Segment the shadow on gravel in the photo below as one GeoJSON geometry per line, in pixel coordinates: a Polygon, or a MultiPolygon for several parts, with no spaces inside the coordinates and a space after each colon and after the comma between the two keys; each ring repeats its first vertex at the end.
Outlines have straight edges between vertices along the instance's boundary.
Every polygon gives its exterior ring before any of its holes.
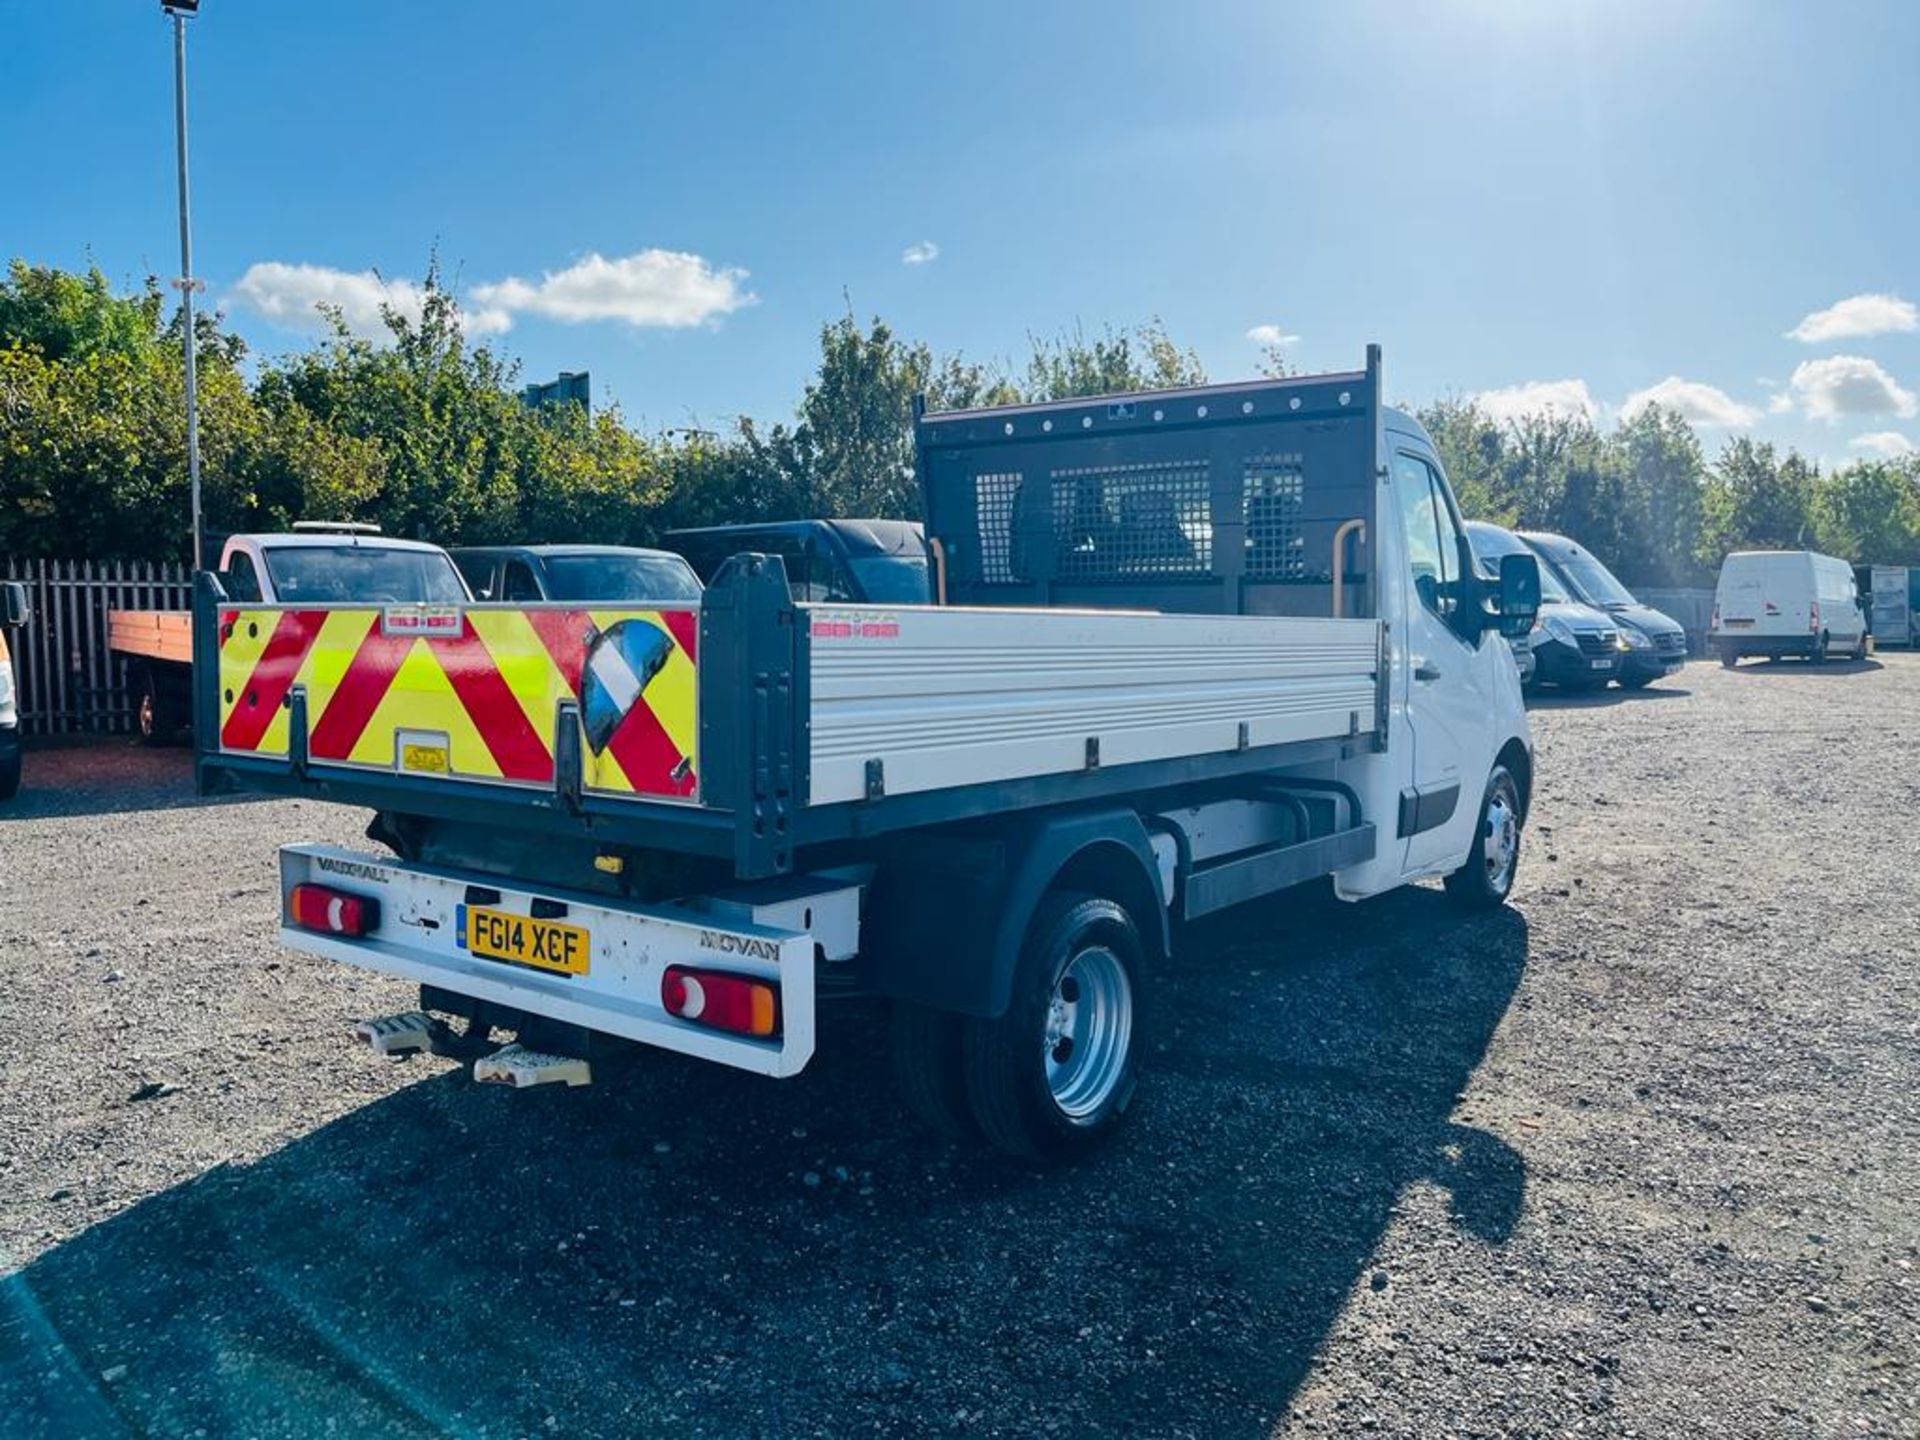
{"type": "MultiPolygon", "coordinates": [[[[1158,985],[1154,1072],[1129,1131],[1081,1168],[1039,1175],[926,1138],[891,1101],[876,1014],[831,1014],[814,1068],[785,1085],[655,1056],[615,1082],[573,1093],[501,1093],[442,1072],[301,1137],[254,1164],[223,1166],[95,1225],[0,1282],[0,1412],[9,1436],[188,1435],[1071,1434],[1264,1435],[1280,1420],[1342,1305],[1391,1300],[1371,1258],[1397,1204],[1440,1207],[1432,1282],[1450,1248],[1503,1242],[1524,1203],[1523,1163],[1497,1139],[1449,1118],[1523,973],[1528,929],[1517,911],[1463,919],[1435,892],[1418,889],[1355,908],[1290,897],[1235,926],[1196,927],[1158,985]]],[[[341,1043],[341,1066],[376,1064],[341,1043]]]]}
{"type": "Polygon", "coordinates": [[[1617,705],[1689,698],[1692,691],[1671,684],[1657,681],[1638,690],[1612,686],[1602,689],[1584,690],[1556,688],[1536,689],[1526,695],[1526,708],[1533,710],[1606,708],[1617,705]]]}
{"type": "Polygon", "coordinates": [[[1849,675],[1879,671],[1885,668],[1882,661],[1872,658],[1860,660],[1830,660],[1816,666],[1801,658],[1746,659],[1732,669],[1732,673],[1748,675],[1775,675],[1788,672],[1803,672],[1808,674],[1849,675]]]}
{"type": "Polygon", "coordinates": [[[146,747],[124,738],[112,737],[52,748],[29,747],[24,756],[22,786],[15,798],[0,807],[0,829],[9,823],[52,817],[100,815],[258,802],[268,798],[257,794],[200,798],[195,792],[194,753],[191,747],[146,747]]]}

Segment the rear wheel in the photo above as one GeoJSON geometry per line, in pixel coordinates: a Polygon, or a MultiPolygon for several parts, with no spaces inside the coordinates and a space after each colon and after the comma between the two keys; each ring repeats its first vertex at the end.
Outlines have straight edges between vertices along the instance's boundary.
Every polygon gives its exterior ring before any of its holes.
{"type": "Polygon", "coordinates": [[[1718,653],[1719,661],[1724,668],[1732,669],[1737,666],[1741,657],[1738,651],[1730,647],[1722,647],[1718,653]]]}
{"type": "Polygon", "coordinates": [[[1106,898],[1063,891],[1046,897],[1032,919],[1015,973],[1009,1007],[997,1020],[967,1020],[963,1040],[964,1080],[974,1119],[993,1145],[1022,1159],[1043,1163],[1070,1158],[1109,1136],[1135,1093],[1140,1044],[1143,953],[1137,927],[1123,907],[1106,898]]]}
{"type": "Polygon", "coordinates": [[[156,747],[170,744],[177,734],[179,723],[161,695],[161,688],[157,677],[151,667],[141,671],[141,680],[136,705],[136,724],[141,744],[156,747]]]}
{"type": "Polygon", "coordinates": [[[1495,764],[1483,798],[1480,823],[1466,864],[1445,878],[1446,892],[1458,903],[1470,909],[1491,909],[1503,904],[1511,892],[1519,861],[1521,837],[1521,808],[1518,785],[1511,771],[1503,764],[1495,764]]]}
{"type": "Polygon", "coordinates": [[[14,747],[4,754],[0,754],[0,800],[10,800],[18,791],[22,776],[22,759],[20,751],[14,747]]]}
{"type": "Polygon", "coordinates": [[[1816,637],[1812,650],[1808,657],[1810,663],[1816,665],[1824,664],[1828,656],[1829,636],[1824,632],[1816,637]]]}

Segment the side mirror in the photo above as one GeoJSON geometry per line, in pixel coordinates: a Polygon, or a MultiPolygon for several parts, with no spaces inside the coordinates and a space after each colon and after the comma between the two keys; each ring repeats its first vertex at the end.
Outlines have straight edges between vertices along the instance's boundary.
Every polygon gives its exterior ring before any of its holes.
{"type": "Polygon", "coordinates": [[[1501,556],[1495,610],[1494,625],[1504,637],[1517,638],[1526,635],[1532,627],[1541,603],[1541,580],[1538,560],[1533,555],[1509,554],[1501,556]]]}
{"type": "Polygon", "coordinates": [[[19,627],[27,625],[31,618],[31,607],[25,586],[18,582],[5,582],[0,588],[4,609],[3,623],[9,627],[19,627]]]}

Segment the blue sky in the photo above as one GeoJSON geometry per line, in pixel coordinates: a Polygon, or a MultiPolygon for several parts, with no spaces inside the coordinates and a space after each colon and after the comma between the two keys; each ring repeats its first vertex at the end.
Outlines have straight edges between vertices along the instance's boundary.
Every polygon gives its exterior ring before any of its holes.
{"type": "MultiPolygon", "coordinates": [[[[1492,407],[1592,403],[1606,419],[1655,386],[1723,435],[1746,429],[1836,462],[1920,436],[1920,158],[1920,6],[1859,0],[1461,0],[1415,3],[779,4],[268,4],[207,0],[190,30],[197,268],[237,329],[267,353],[298,347],[316,294],[364,309],[384,282],[402,300],[435,246],[473,321],[538,378],[588,368],[597,394],[648,427],[787,416],[811,367],[819,324],[852,304],[943,350],[984,358],[1023,355],[1026,334],[1159,317],[1220,379],[1250,374],[1260,351],[1247,332],[1273,325],[1303,368],[1349,368],[1379,339],[1396,398],[1491,392],[1492,407]]],[[[95,260],[117,281],[176,272],[169,38],[158,5],[126,0],[12,5],[0,50],[0,250],[63,266],[95,260]]]]}

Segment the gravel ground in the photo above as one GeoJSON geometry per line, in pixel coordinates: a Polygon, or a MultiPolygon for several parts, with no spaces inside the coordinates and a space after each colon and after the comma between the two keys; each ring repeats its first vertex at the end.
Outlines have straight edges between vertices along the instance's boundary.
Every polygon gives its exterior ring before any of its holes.
{"type": "Polygon", "coordinates": [[[410,1005],[404,988],[275,948],[273,848],[287,838],[355,840],[362,816],[309,802],[191,803],[188,756],[103,746],[29,755],[28,788],[0,822],[0,1430],[11,1436],[614,1435],[1920,1435],[1920,991],[1913,974],[1920,656],[1861,666],[1695,666],[1647,694],[1544,704],[1535,717],[1542,776],[1515,906],[1463,920],[1426,888],[1356,907],[1286,898],[1232,924],[1195,928],[1161,984],[1153,1076],[1121,1141],[1082,1169],[1039,1177],[918,1134],[890,1098],[874,1015],[836,1013],[807,1075],[781,1085],[662,1057],[586,1092],[512,1094],[473,1086],[448,1062],[379,1063],[344,1038],[354,1018],[410,1005]]]}

